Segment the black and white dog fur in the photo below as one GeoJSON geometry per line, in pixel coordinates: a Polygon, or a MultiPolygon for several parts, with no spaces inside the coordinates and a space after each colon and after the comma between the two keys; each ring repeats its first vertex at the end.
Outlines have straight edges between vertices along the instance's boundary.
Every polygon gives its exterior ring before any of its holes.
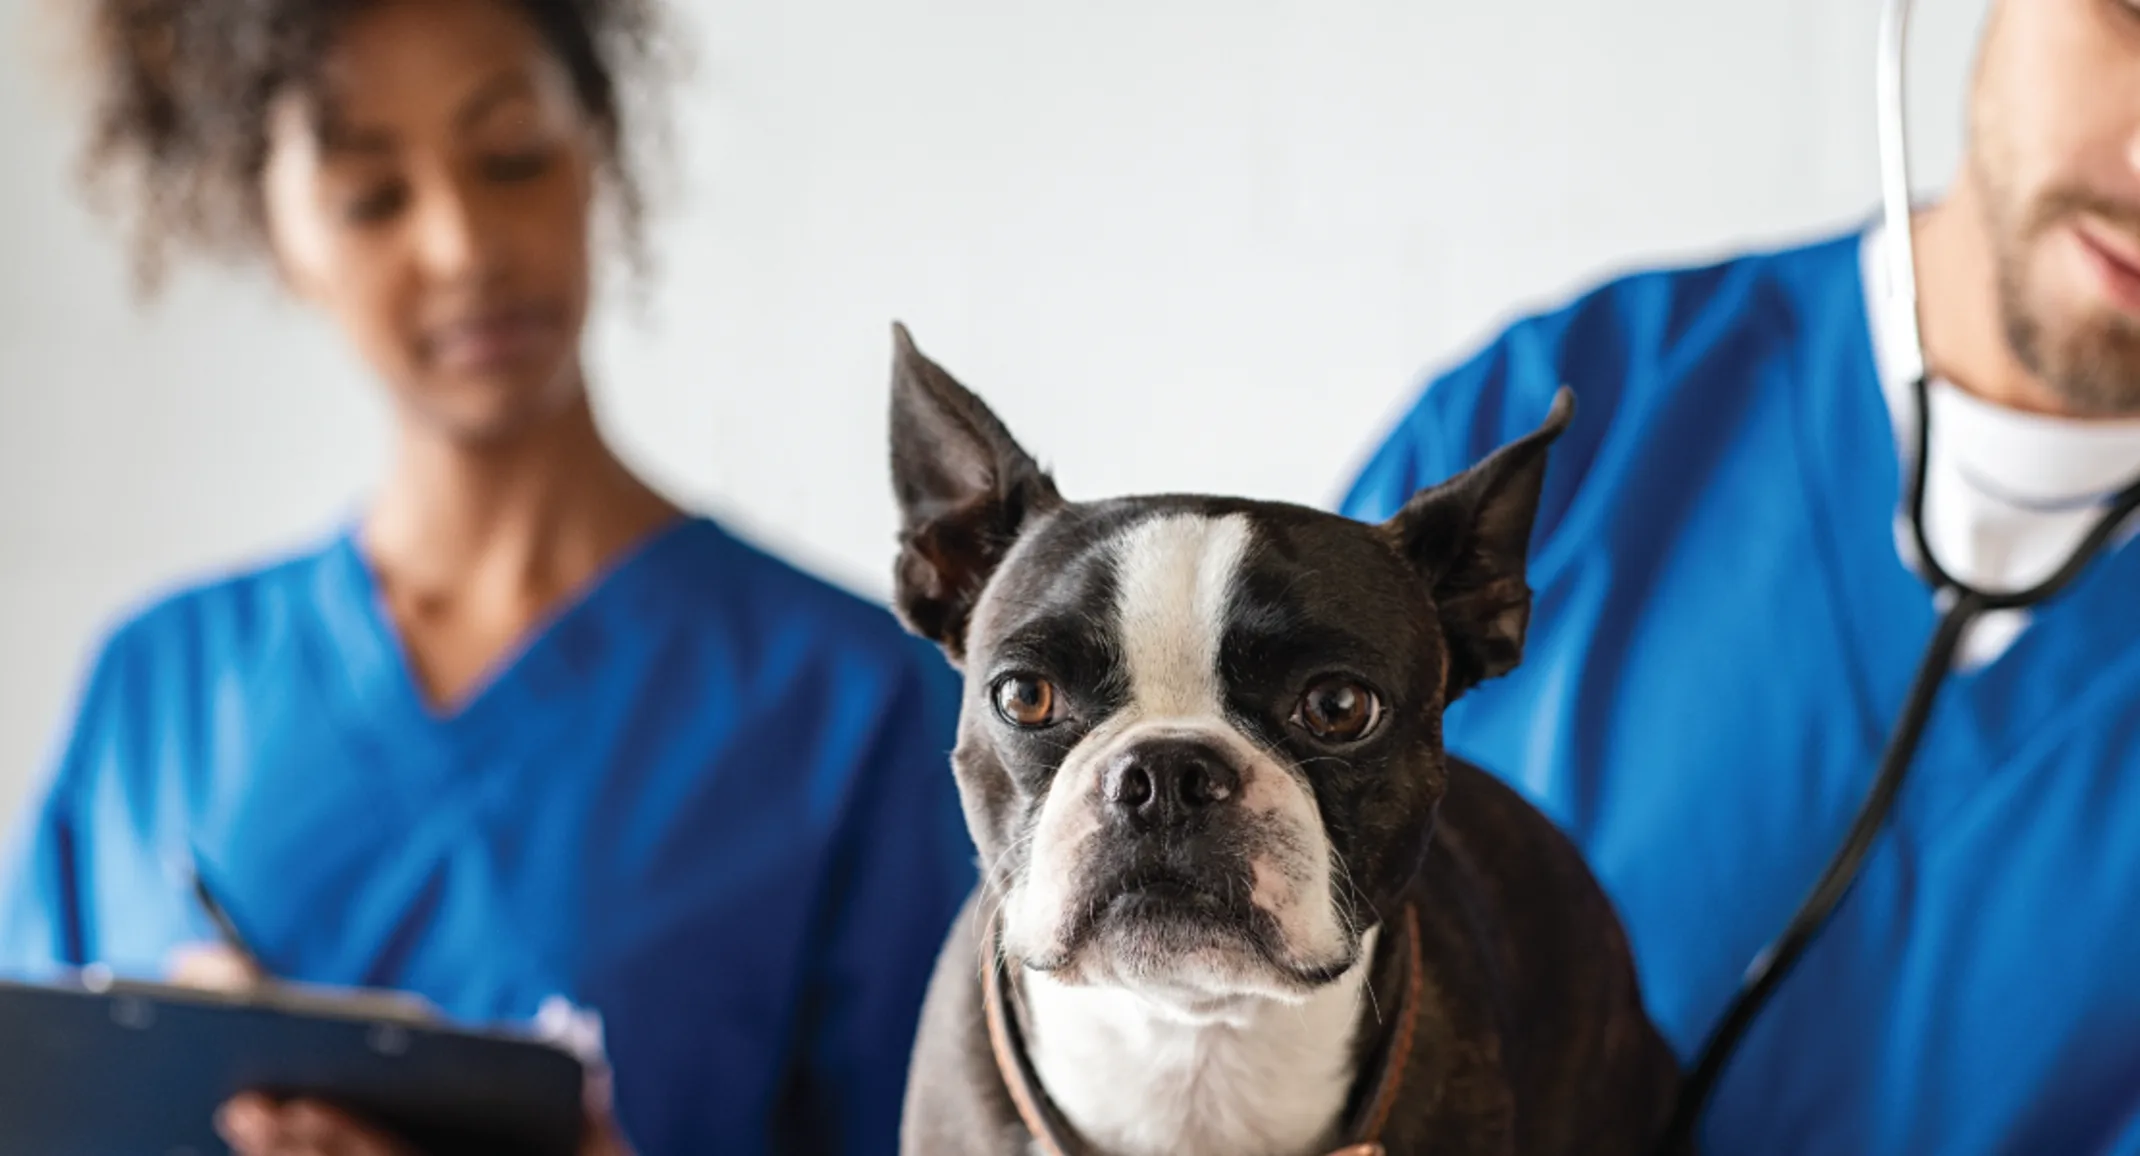
{"type": "Polygon", "coordinates": [[[966,678],[954,772],[985,872],[938,965],[912,1062],[903,1144],[910,1156],[999,1156],[1036,1150],[983,1021],[989,965],[1007,968],[1031,1070],[1078,1151],[1107,1156],[1317,1156],[1342,1143],[1375,1058],[1406,1042],[1399,1095],[1376,1139],[1390,1153],[1644,1153],[1661,1127],[1678,1079],[1675,1062],[1644,1013],[1624,937],[1602,892],[1554,825],[1489,776],[1444,755],[1439,720],[1447,702],[1519,661],[1530,607],[1524,564],[1548,446],[1570,419],[1565,395],[1541,428],[1374,526],[1295,506],[1211,497],[1157,496],[1071,503],[979,401],[897,330],[891,453],[903,522],[895,601],[909,627],[939,643],[966,678]],[[1406,919],[1416,920],[1423,983],[1407,989],[1406,919]],[[1396,1037],[1395,1009],[1417,990],[1416,1028],[1396,1037]]]}

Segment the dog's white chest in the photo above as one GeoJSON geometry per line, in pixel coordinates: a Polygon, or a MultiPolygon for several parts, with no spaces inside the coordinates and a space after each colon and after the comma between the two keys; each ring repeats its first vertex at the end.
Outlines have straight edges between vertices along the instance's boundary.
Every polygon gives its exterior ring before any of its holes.
{"type": "Polygon", "coordinates": [[[1319,1156],[1335,1143],[1353,1081],[1353,1041],[1359,1019],[1364,968],[1296,1004],[1259,1000],[1212,1019],[1184,1015],[1144,995],[1114,987],[1066,987],[1041,977],[1029,977],[1027,992],[1033,1062],[1045,1091],[1082,1137],[1107,1156],[1319,1156]]]}

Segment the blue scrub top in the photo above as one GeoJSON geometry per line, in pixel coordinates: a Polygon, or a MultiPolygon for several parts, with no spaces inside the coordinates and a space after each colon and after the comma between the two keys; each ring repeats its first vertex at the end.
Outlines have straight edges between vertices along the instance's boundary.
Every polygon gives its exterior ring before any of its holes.
{"type": "MultiPolygon", "coordinates": [[[[1342,508],[1370,520],[1540,423],[1559,384],[1575,388],[1578,416],[1550,459],[1530,575],[1537,597],[1524,665],[1452,706],[1445,724],[1450,748],[1502,774],[1572,833],[1614,899],[1631,935],[1651,1010],[1689,1063],[1756,955],[1783,927],[1840,841],[1867,788],[1937,615],[1926,586],[1897,555],[1898,449],[1876,372],[1860,269],[1860,235],[1703,267],[1638,272],[1517,325],[1427,389],[1364,470],[1342,508]]],[[[1947,684],[1892,822],[1843,907],[1745,1039],[1706,1120],[1706,1151],[1739,1154],[2140,1152],[2140,605],[2140,549],[2129,544],[2098,562],[1998,659],[1947,684]]]]}
{"type": "Polygon", "coordinates": [[[164,600],[118,628],[94,663],[74,728],[0,890],[0,971],[34,976],[96,960],[123,974],[161,976],[172,948],[215,938],[170,867],[190,855],[272,972],[302,980],[411,989],[466,1022],[524,1020],[557,995],[601,1013],[622,1125],[644,1156],[691,1153],[892,1153],[919,1003],[940,944],[976,875],[949,765],[960,684],[933,649],[906,635],[887,612],[811,578],[702,520],[684,520],[635,550],[551,621],[450,718],[426,708],[354,539],[164,600]]]}

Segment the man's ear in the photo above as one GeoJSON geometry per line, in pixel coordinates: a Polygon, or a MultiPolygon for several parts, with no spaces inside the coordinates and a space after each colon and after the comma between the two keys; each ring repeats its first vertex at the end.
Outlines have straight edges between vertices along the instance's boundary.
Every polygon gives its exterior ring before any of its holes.
{"type": "Polygon", "coordinates": [[[890,435],[893,482],[902,520],[895,576],[895,608],[910,630],[941,645],[953,662],[963,662],[967,627],[983,588],[1032,516],[1063,504],[1052,480],[1022,449],[986,405],[917,349],[905,327],[895,323],[890,435]]]}
{"type": "Polygon", "coordinates": [[[1531,604],[1526,575],[1528,548],[1544,477],[1548,448],[1570,424],[1574,406],[1573,393],[1564,386],[1556,395],[1546,419],[1535,431],[1502,447],[1472,469],[1413,496],[1383,528],[1425,580],[1439,614],[1449,661],[1445,701],[1453,701],[1479,682],[1508,673],[1522,658],[1531,604]]]}

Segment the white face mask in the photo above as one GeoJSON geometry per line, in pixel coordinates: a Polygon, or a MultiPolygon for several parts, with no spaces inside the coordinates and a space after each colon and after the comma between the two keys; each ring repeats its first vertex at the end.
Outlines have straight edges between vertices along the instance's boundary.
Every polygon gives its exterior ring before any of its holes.
{"type": "MultiPolygon", "coordinates": [[[[1933,381],[1928,389],[1931,435],[1925,499],[1925,532],[1942,566],[1959,581],[1993,592],[2023,589],[2041,582],[2061,567],[2095,524],[2105,501],[2140,475],[2140,421],[2083,421],[2025,413],[1984,402],[1946,381],[1933,381]]],[[[1888,287],[1878,230],[1868,238],[1864,271],[1876,357],[1905,475],[1914,465],[1918,417],[1913,389],[1918,363],[1888,287]]],[[[1978,667],[1999,657],[2029,624],[2026,611],[2002,611],[1980,619],[1961,648],[1959,666],[1978,667]]],[[[1905,511],[1898,511],[1896,529],[1902,557],[1917,569],[1917,552],[1905,511]]]]}

